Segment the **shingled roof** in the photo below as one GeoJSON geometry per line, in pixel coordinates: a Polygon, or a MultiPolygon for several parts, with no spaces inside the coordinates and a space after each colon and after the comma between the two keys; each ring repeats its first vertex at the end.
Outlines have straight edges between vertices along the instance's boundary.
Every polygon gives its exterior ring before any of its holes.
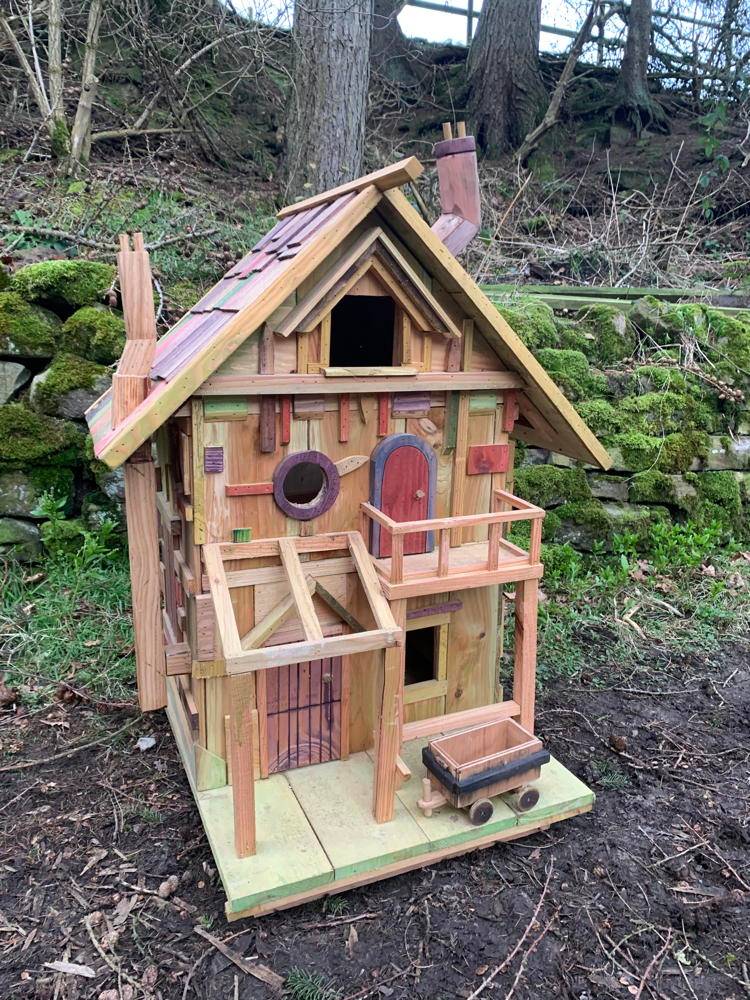
{"type": "MultiPolygon", "coordinates": [[[[417,176],[423,168],[414,157],[281,211],[276,225],[199,300],[193,308],[158,341],[150,374],[152,385],[147,398],[113,429],[111,425],[112,391],[108,390],[86,413],[96,456],[113,468],[121,464],[168,419],[215,370],[258,328],[353,229],[377,207],[392,211],[393,202],[385,202],[386,195],[396,195],[409,207],[399,192],[390,190],[417,176]]],[[[446,270],[442,256],[439,269],[453,285],[458,273],[462,290],[467,290],[470,303],[483,300],[480,323],[491,328],[488,339],[511,369],[519,372],[529,383],[528,393],[541,413],[551,413],[565,453],[608,467],[609,456],[547,375],[465,271],[416,213],[404,212],[400,201],[399,224],[411,228],[407,244],[417,258],[429,257],[434,264],[436,243],[453,265],[446,270]]]]}

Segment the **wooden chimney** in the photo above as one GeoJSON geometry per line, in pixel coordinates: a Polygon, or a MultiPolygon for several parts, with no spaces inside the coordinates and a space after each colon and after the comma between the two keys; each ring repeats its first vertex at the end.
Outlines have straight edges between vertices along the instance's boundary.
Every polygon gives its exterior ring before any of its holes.
{"type": "Polygon", "coordinates": [[[457,124],[457,137],[453,137],[451,124],[443,124],[443,140],[435,145],[434,152],[437,162],[441,210],[441,216],[431,229],[455,256],[462,252],[476,235],[481,225],[481,210],[475,138],[467,135],[464,121],[457,124]]]}

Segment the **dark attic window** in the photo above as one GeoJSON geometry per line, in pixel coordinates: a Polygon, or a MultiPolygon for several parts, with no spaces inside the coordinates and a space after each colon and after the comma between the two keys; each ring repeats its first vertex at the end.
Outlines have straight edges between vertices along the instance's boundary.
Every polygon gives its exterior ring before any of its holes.
{"type": "Polygon", "coordinates": [[[395,303],[389,296],[367,296],[354,295],[343,297],[331,312],[330,367],[352,367],[393,366],[394,360],[395,303]]]}

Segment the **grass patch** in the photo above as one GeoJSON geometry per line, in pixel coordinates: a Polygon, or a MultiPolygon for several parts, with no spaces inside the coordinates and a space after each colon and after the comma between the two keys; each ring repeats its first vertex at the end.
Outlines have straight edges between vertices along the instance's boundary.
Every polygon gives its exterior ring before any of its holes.
{"type": "Polygon", "coordinates": [[[61,558],[47,560],[40,572],[11,562],[4,566],[0,591],[0,666],[10,687],[21,690],[25,703],[49,700],[60,681],[65,681],[104,700],[123,700],[133,698],[134,666],[130,587],[127,559],[121,552],[113,551],[106,556],[90,561],[61,558]]]}

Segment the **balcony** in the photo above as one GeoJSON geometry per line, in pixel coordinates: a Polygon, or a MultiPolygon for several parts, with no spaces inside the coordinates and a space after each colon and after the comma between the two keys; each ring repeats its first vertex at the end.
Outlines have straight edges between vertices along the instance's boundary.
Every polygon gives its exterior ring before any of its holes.
{"type": "Polygon", "coordinates": [[[361,503],[361,535],[370,538],[371,523],[376,523],[391,536],[391,557],[372,559],[384,594],[390,600],[475,588],[541,577],[543,569],[540,559],[542,528],[545,511],[503,490],[494,490],[493,495],[493,512],[404,522],[397,522],[368,503],[361,503]],[[531,531],[528,551],[506,540],[503,536],[504,526],[520,521],[531,521],[531,531]],[[430,552],[404,555],[405,535],[422,532],[433,533],[437,543],[430,552]],[[487,526],[487,540],[461,542],[464,531],[487,526]]]}

